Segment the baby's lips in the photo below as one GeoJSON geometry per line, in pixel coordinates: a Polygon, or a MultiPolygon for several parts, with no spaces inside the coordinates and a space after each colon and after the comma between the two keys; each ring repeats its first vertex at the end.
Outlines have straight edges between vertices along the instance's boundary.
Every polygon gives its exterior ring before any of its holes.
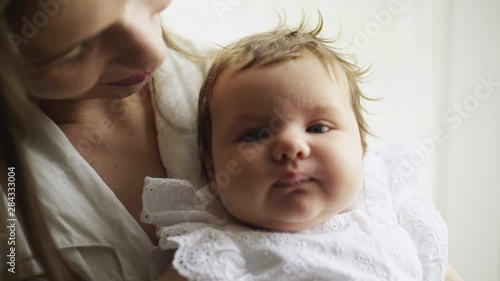
{"type": "Polygon", "coordinates": [[[312,181],[314,179],[313,178],[303,173],[297,172],[287,172],[279,179],[272,185],[275,186],[282,187],[293,186],[312,181]]]}

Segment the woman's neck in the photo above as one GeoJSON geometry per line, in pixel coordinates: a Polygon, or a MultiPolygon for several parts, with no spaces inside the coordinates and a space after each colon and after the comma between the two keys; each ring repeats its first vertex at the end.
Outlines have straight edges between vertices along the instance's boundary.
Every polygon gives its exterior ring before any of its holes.
{"type": "Polygon", "coordinates": [[[157,141],[157,134],[154,119],[154,112],[148,91],[144,90],[126,98],[113,100],[95,99],[59,101],[42,101],[37,104],[45,114],[56,123],[80,154],[110,188],[132,216],[148,235],[153,243],[158,240],[155,236],[155,227],[144,224],[140,221],[140,214],[142,209],[141,198],[145,176],[158,177],[166,177],[167,175],[161,159],[157,141]]]}
{"type": "Polygon", "coordinates": [[[137,114],[141,114],[142,109],[149,107],[149,95],[147,90],[144,90],[125,98],[119,99],[83,99],[61,100],[39,100],[37,103],[40,109],[55,123],[60,127],[74,126],[90,128],[103,125],[102,123],[110,122],[124,126],[131,125],[136,123],[137,114]]]}

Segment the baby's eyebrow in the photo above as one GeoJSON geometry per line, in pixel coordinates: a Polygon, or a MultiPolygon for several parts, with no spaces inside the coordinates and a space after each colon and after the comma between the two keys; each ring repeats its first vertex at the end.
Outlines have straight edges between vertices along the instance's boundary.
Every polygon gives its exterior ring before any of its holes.
{"type": "Polygon", "coordinates": [[[273,117],[266,114],[262,114],[254,112],[241,112],[237,114],[234,119],[238,122],[244,122],[267,121],[271,119],[273,117]]]}
{"type": "Polygon", "coordinates": [[[260,124],[265,123],[270,121],[272,117],[266,114],[260,114],[253,112],[240,112],[242,113],[238,113],[230,123],[230,127],[233,128],[237,126],[241,126],[243,124],[252,123],[256,123],[260,124]]]}
{"type": "Polygon", "coordinates": [[[341,110],[340,106],[328,105],[320,104],[318,105],[314,105],[308,106],[308,110],[314,113],[322,113],[320,114],[327,113],[333,113],[340,112],[341,110]]]}

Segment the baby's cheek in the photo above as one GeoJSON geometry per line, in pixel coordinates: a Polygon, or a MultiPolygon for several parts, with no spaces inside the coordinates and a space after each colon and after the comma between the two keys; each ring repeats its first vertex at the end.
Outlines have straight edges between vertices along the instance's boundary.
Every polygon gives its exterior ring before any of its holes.
{"type": "Polygon", "coordinates": [[[242,184],[246,183],[246,178],[247,176],[245,172],[246,170],[241,161],[234,157],[225,157],[220,155],[214,158],[214,177],[219,189],[222,189],[226,192],[235,192],[242,188],[242,184]]]}
{"type": "Polygon", "coordinates": [[[322,156],[325,157],[323,163],[325,163],[322,167],[323,169],[327,169],[330,178],[334,181],[336,185],[342,186],[356,184],[361,180],[363,172],[362,169],[363,166],[362,161],[362,154],[352,150],[348,149],[342,149],[337,147],[332,149],[329,153],[326,153],[322,156]]]}

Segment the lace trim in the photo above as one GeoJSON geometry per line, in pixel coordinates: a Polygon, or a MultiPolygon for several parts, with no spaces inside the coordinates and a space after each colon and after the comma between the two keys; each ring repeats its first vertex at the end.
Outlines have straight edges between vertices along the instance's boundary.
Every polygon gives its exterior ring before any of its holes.
{"type": "Polygon", "coordinates": [[[165,249],[177,249],[173,263],[174,267],[183,275],[195,280],[311,280],[311,274],[315,275],[316,280],[332,280],[333,275],[342,280],[359,280],[360,276],[364,276],[362,280],[423,280],[443,280],[447,264],[447,233],[446,226],[431,202],[408,185],[389,180],[386,164],[392,162],[391,155],[371,156],[365,157],[365,199],[366,209],[360,209],[340,214],[320,225],[294,234],[257,231],[236,224],[218,201],[210,195],[206,188],[196,191],[187,181],[146,178],[143,198],[144,204],[142,220],[159,226],[160,248],[165,249]]]}

